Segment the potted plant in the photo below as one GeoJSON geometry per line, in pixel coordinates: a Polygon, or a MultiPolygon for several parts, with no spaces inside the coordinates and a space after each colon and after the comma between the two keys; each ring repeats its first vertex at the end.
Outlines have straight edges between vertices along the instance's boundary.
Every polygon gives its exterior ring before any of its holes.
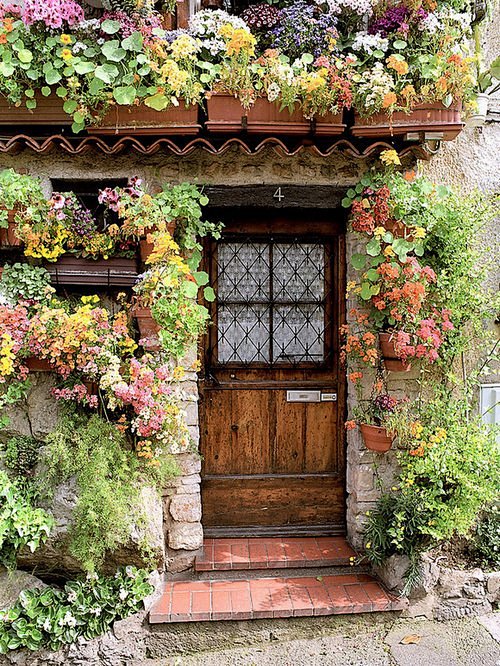
{"type": "Polygon", "coordinates": [[[467,124],[473,127],[478,127],[484,124],[487,115],[490,96],[500,89],[500,56],[492,62],[490,67],[482,72],[478,67],[476,104],[477,108],[476,112],[470,117],[467,124]],[[499,82],[495,85],[495,81],[499,82]]]}
{"type": "Polygon", "coordinates": [[[399,400],[386,393],[381,393],[367,400],[360,400],[358,406],[354,411],[355,420],[347,423],[347,429],[355,427],[358,422],[363,441],[367,449],[380,453],[385,453],[391,449],[394,439],[394,433],[391,425],[391,421],[402,407],[407,402],[407,398],[399,400]]]}
{"type": "Polygon", "coordinates": [[[21,245],[21,240],[17,234],[17,230],[20,217],[19,213],[24,210],[29,206],[37,206],[44,198],[39,180],[30,176],[16,173],[13,169],[7,169],[0,172],[0,245],[13,247],[21,245]]]}

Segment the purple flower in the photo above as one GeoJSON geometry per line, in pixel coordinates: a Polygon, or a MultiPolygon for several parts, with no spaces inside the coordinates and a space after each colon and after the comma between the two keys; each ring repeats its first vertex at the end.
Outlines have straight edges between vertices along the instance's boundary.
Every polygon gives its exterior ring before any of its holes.
{"type": "Polygon", "coordinates": [[[304,0],[295,0],[297,1],[281,10],[280,23],[271,31],[274,36],[272,47],[278,49],[292,60],[300,58],[303,53],[308,52],[317,57],[321,55],[331,53],[338,35],[335,25],[337,20],[333,14],[323,12],[316,6],[310,5],[304,0]]]}
{"type": "Polygon", "coordinates": [[[409,28],[407,20],[410,16],[410,9],[403,4],[401,4],[394,7],[390,7],[386,10],[385,14],[377,19],[369,26],[368,30],[369,34],[379,34],[383,37],[387,37],[388,34],[392,32],[400,31],[402,26],[406,26],[406,28],[401,31],[406,32],[409,28]]]}
{"type": "Polygon", "coordinates": [[[61,209],[64,207],[66,200],[64,196],[62,194],[58,193],[54,193],[51,198],[51,199],[54,209],[61,209]]]}

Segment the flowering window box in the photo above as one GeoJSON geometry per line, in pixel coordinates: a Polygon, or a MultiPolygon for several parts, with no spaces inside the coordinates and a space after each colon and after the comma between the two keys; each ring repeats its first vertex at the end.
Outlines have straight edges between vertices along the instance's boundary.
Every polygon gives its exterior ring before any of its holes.
{"type": "Polygon", "coordinates": [[[80,258],[70,255],[64,255],[55,263],[44,266],[51,275],[51,282],[56,285],[86,285],[109,286],[133,286],[136,282],[138,273],[136,259],[116,258],[96,260],[80,258]]]}
{"type": "Polygon", "coordinates": [[[454,140],[465,126],[461,119],[461,105],[457,105],[447,108],[440,103],[426,103],[418,105],[408,114],[401,111],[396,111],[390,117],[385,111],[364,118],[356,111],[352,132],[353,136],[370,138],[386,136],[401,135],[411,132],[437,132],[442,133],[442,140],[454,140]]]}
{"type": "Polygon", "coordinates": [[[219,93],[213,93],[207,100],[208,121],[206,123],[206,127],[209,131],[221,133],[230,132],[238,132],[242,130],[243,119],[246,115],[246,111],[241,104],[238,98],[231,95],[219,93]]]}
{"type": "Polygon", "coordinates": [[[162,111],[158,111],[143,105],[131,106],[116,105],[110,108],[106,114],[97,125],[88,128],[88,133],[96,135],[121,135],[125,134],[154,135],[162,134],[169,135],[197,135],[202,126],[198,124],[198,105],[187,106],[181,99],[179,106],[172,106],[162,111]]]}
{"type": "Polygon", "coordinates": [[[8,212],[8,228],[0,228],[0,246],[5,247],[19,247],[22,243],[18,237],[16,233],[17,224],[14,218],[15,214],[14,210],[8,212]]]}
{"type": "Polygon", "coordinates": [[[34,96],[37,103],[36,109],[30,110],[24,104],[17,106],[11,106],[5,98],[0,97],[0,125],[5,126],[9,126],[13,125],[20,126],[25,125],[30,126],[35,125],[40,126],[44,125],[65,126],[71,126],[73,121],[72,117],[63,110],[63,100],[57,96],[53,95],[45,97],[39,93],[34,96]]]}

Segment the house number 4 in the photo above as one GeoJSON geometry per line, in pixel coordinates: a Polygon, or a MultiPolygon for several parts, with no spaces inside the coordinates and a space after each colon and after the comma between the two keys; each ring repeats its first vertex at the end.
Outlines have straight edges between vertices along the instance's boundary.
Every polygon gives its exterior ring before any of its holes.
{"type": "Polygon", "coordinates": [[[273,196],[273,198],[277,199],[280,203],[281,201],[281,200],[285,198],[285,195],[283,194],[282,193],[281,187],[278,187],[273,196]]]}

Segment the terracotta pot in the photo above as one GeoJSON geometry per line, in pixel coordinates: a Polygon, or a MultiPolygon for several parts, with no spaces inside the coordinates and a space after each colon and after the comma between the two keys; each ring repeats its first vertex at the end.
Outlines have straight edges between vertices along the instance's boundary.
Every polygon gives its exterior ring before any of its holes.
{"type": "Polygon", "coordinates": [[[298,134],[302,135],[307,134],[311,131],[311,122],[305,119],[301,110],[298,105],[291,114],[287,108],[280,110],[279,104],[270,102],[265,98],[258,98],[255,103],[247,112],[246,125],[248,133],[263,134],[286,134],[293,135],[298,134]]]}
{"type": "Polygon", "coordinates": [[[464,124],[461,120],[461,103],[446,109],[441,103],[418,104],[409,114],[400,111],[394,112],[391,116],[383,112],[364,117],[356,112],[352,134],[357,137],[378,137],[400,135],[412,132],[434,132],[442,134],[441,139],[446,140],[454,140],[464,128],[464,124]]]}
{"type": "Polygon", "coordinates": [[[364,443],[367,449],[381,453],[385,453],[391,449],[394,438],[389,435],[386,428],[361,423],[360,428],[364,443]]]}
{"type": "Polygon", "coordinates": [[[384,223],[385,230],[391,232],[394,238],[406,239],[410,242],[414,241],[414,237],[407,226],[400,220],[389,220],[384,223]]]}
{"type": "Polygon", "coordinates": [[[89,395],[97,395],[98,393],[98,385],[96,382],[92,381],[83,381],[83,383],[86,388],[89,395]]]}
{"type": "Polygon", "coordinates": [[[64,100],[54,95],[46,97],[40,94],[36,94],[37,107],[33,110],[27,109],[24,103],[19,106],[11,106],[5,98],[0,97],[0,125],[8,126],[15,125],[25,125],[29,126],[38,125],[72,126],[73,121],[72,117],[63,111],[64,100]]]}
{"type": "Polygon", "coordinates": [[[408,372],[411,368],[411,363],[403,362],[396,352],[394,337],[387,333],[379,333],[379,344],[385,367],[388,371],[399,372],[408,372]]]}
{"type": "Polygon", "coordinates": [[[35,357],[30,357],[24,360],[24,364],[28,367],[30,371],[43,372],[50,372],[54,371],[48,361],[43,359],[39,359],[35,357]]]}
{"type": "Polygon", "coordinates": [[[63,255],[54,263],[48,263],[44,266],[51,276],[51,283],[58,285],[88,285],[111,286],[131,286],[135,284],[138,275],[136,259],[117,258],[94,260],[81,258],[70,255],[63,255]]]}
{"type": "Polygon", "coordinates": [[[158,339],[158,335],[160,328],[152,316],[150,308],[146,308],[135,306],[132,310],[132,314],[136,318],[141,338],[144,340],[143,345],[148,351],[159,351],[161,347],[158,339]]]}
{"type": "Polygon", "coordinates": [[[16,232],[17,225],[14,218],[15,214],[14,210],[8,212],[8,228],[0,228],[0,245],[8,247],[17,247],[22,245],[22,241],[17,237],[16,232]]]}
{"type": "Polygon", "coordinates": [[[229,132],[241,132],[243,119],[247,113],[238,99],[231,95],[219,93],[213,93],[207,100],[208,121],[204,124],[209,131],[218,133],[229,132]]]}
{"type": "MultiPolygon", "coordinates": [[[[154,247],[154,243],[146,239],[139,241],[139,245],[140,255],[142,262],[146,262],[149,257],[153,251],[154,247]]],[[[175,232],[176,226],[176,221],[167,224],[167,230],[170,235],[173,236],[175,232]]],[[[145,230],[146,236],[156,231],[156,229],[151,227],[145,230]]]]}
{"type": "Polygon", "coordinates": [[[322,116],[315,116],[313,121],[314,134],[320,136],[338,136],[344,133],[346,126],[343,122],[343,113],[341,112],[337,114],[329,113],[322,116]]]}
{"type": "Polygon", "coordinates": [[[107,113],[98,125],[88,128],[88,133],[95,135],[123,135],[127,134],[148,135],[197,135],[201,127],[198,123],[198,105],[192,105],[187,107],[181,99],[178,107],[172,106],[162,111],[157,111],[144,105],[134,106],[114,105],[107,113]]]}

